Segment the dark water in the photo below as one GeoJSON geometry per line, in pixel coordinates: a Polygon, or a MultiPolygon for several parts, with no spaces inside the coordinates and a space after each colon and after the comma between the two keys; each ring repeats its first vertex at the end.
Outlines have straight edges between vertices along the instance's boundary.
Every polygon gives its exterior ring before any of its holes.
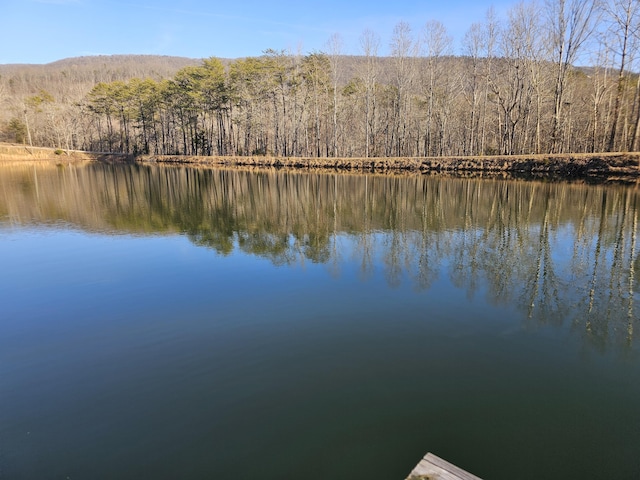
{"type": "Polygon", "coordinates": [[[15,479],[403,479],[428,450],[486,479],[640,479],[640,246],[637,239],[640,195],[637,187],[465,179],[322,175],[90,165],[73,167],[5,166],[0,172],[0,478],[15,479]]]}

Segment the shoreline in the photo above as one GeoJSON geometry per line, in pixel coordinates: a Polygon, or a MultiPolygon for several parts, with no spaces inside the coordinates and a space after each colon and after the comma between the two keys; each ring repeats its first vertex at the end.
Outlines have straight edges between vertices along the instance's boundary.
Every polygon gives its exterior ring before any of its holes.
{"type": "Polygon", "coordinates": [[[338,158],[248,156],[229,156],[131,155],[102,152],[67,151],[58,149],[10,144],[0,144],[0,161],[51,161],[62,164],[80,161],[97,161],[111,163],[129,163],[175,165],[189,165],[205,167],[229,167],[306,170],[321,171],[331,170],[336,171],[398,174],[403,173],[434,174],[440,173],[469,175],[477,174],[556,177],[560,179],[593,178],[606,179],[610,178],[634,180],[640,177],[640,152],[577,154],[508,155],[461,157],[400,157],[338,158]]]}
{"type": "Polygon", "coordinates": [[[417,157],[395,158],[378,157],[366,158],[324,158],[249,156],[243,157],[158,155],[142,155],[135,158],[133,162],[146,164],[185,165],[220,167],[265,168],[320,171],[325,170],[390,174],[406,173],[427,174],[448,174],[463,175],[486,174],[493,176],[511,176],[556,177],[560,179],[593,178],[606,179],[610,178],[634,180],[640,177],[640,152],[625,153],[571,154],[504,156],[451,157],[417,157]]]}

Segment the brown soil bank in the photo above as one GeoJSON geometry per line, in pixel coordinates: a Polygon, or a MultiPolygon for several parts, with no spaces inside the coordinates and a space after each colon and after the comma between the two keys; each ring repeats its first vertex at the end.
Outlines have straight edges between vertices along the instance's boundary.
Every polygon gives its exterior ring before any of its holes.
{"type": "Polygon", "coordinates": [[[589,176],[640,177],[640,152],[628,153],[568,154],[519,156],[502,156],[403,158],[307,158],[255,156],[246,157],[200,156],[162,156],[146,155],[136,157],[135,161],[145,163],[186,164],[228,166],[289,168],[306,169],[329,169],[355,171],[370,171],[381,172],[408,171],[425,173],[438,172],[483,172],[539,175],[544,174],[565,177],[582,177],[589,176]]]}

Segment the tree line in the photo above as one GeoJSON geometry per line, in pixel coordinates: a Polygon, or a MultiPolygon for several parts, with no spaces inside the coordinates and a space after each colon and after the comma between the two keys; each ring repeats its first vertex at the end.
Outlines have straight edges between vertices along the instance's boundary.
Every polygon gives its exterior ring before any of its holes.
{"type": "Polygon", "coordinates": [[[432,20],[416,33],[407,22],[399,22],[392,32],[388,55],[380,56],[381,40],[377,33],[366,29],[360,37],[358,56],[345,56],[339,34],[331,36],[324,50],[303,55],[267,49],[261,56],[225,61],[215,58],[181,68],[171,77],[162,79],[142,78],[98,82],[70,111],[61,116],[51,95],[43,91],[24,100],[24,111],[12,118],[6,130],[22,141],[60,147],[134,154],[228,155],[258,155],[320,157],[423,156],[557,153],[639,150],[640,135],[640,77],[633,72],[640,33],[640,4],[635,0],[547,0],[543,3],[519,3],[510,9],[506,19],[500,20],[491,8],[483,21],[472,24],[463,39],[461,55],[453,56],[453,41],[444,24],[432,20]],[[577,62],[593,66],[576,68],[577,62]]]}

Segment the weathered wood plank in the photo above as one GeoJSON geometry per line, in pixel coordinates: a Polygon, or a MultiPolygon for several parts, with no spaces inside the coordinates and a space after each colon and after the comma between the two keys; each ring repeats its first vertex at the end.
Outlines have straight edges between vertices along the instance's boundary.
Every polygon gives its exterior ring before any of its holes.
{"type": "Polygon", "coordinates": [[[480,478],[442,459],[431,453],[427,453],[414,469],[406,480],[481,480],[480,478]]]}

